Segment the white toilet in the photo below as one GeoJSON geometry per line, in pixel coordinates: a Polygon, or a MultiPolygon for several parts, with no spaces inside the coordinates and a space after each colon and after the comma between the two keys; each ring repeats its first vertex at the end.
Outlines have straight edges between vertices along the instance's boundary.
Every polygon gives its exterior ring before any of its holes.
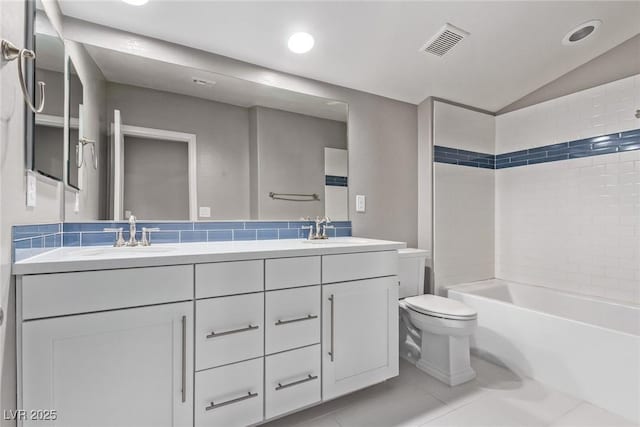
{"type": "Polygon", "coordinates": [[[424,280],[424,266],[428,252],[411,249],[399,250],[400,266],[400,297],[407,297],[400,301],[401,330],[400,337],[401,355],[410,360],[406,355],[411,349],[402,348],[413,338],[419,343],[419,350],[413,351],[420,354],[415,366],[451,387],[474,379],[476,375],[470,364],[469,338],[475,331],[477,324],[477,314],[476,310],[458,301],[424,293],[420,286],[416,287],[413,283],[421,284],[424,280]],[[415,275],[421,273],[420,277],[415,275]]]}

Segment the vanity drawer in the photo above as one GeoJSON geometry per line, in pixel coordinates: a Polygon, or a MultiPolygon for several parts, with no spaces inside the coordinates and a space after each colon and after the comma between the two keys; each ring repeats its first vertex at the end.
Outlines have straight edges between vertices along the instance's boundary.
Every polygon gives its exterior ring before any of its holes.
{"type": "Polygon", "coordinates": [[[264,309],[264,293],[251,294],[200,300],[196,301],[196,328],[195,332],[196,352],[196,370],[200,370],[262,356],[264,352],[264,331],[263,327],[264,309]]]}
{"type": "Polygon", "coordinates": [[[303,286],[320,284],[321,280],[321,261],[319,256],[311,257],[299,257],[291,258],[269,259],[265,261],[265,288],[269,290],[303,286]]]}
{"type": "Polygon", "coordinates": [[[321,290],[319,285],[315,286],[266,292],[265,301],[265,353],[269,354],[320,342],[320,331],[321,325],[320,320],[321,290]]]}
{"type": "Polygon", "coordinates": [[[263,420],[263,357],[243,362],[195,373],[195,427],[223,426],[227,427],[252,425],[263,420]]]}
{"type": "Polygon", "coordinates": [[[205,264],[199,264],[195,266],[195,290],[196,298],[204,298],[264,291],[264,265],[262,260],[250,260],[246,261],[225,262],[205,264]]]}
{"type": "Polygon", "coordinates": [[[321,400],[321,365],[320,344],[265,357],[265,410],[267,419],[313,404],[321,400]]]}
{"type": "Polygon", "coordinates": [[[398,254],[396,250],[391,251],[386,251],[331,255],[327,255],[323,256],[322,265],[322,277],[323,283],[331,283],[397,275],[398,273],[398,254]]]}
{"type": "Polygon", "coordinates": [[[39,318],[107,310],[188,300],[193,299],[193,265],[121,269],[22,276],[20,285],[23,320],[39,318]]]}

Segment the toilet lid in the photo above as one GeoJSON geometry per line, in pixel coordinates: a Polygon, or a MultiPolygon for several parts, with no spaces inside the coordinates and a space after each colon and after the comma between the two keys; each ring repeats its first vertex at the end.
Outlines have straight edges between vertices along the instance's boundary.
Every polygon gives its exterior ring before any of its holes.
{"type": "Polygon", "coordinates": [[[405,302],[409,308],[426,315],[444,318],[463,320],[471,320],[476,318],[477,314],[476,310],[461,302],[451,299],[429,294],[406,298],[405,302]]]}

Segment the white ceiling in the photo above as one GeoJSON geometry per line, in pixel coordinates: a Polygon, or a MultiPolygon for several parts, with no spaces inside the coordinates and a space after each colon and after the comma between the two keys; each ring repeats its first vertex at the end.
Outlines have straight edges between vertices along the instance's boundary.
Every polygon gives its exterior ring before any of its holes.
{"type": "Polygon", "coordinates": [[[243,107],[262,106],[318,117],[345,122],[347,121],[347,105],[341,102],[282,89],[197,69],[187,67],[89,45],[85,45],[89,53],[108,81],[159,90],[231,104],[243,107]],[[194,78],[216,83],[212,86],[203,86],[193,83],[194,78]]]}
{"type": "Polygon", "coordinates": [[[137,8],[117,0],[80,1],[76,0],[60,0],[63,13],[69,16],[205,50],[271,68],[417,104],[428,96],[437,96],[493,111],[503,107],[608,50],[640,32],[640,2],[636,1],[540,1],[404,2],[400,1],[372,2],[283,1],[235,2],[150,0],[148,4],[137,8]],[[446,21],[472,34],[442,58],[420,53],[419,49],[446,21]],[[562,46],[561,41],[564,35],[575,26],[591,19],[600,19],[603,23],[593,37],[573,47],[562,46]],[[315,37],[316,43],[312,51],[302,56],[289,52],[286,45],[288,36],[297,31],[308,31],[315,37]]]}

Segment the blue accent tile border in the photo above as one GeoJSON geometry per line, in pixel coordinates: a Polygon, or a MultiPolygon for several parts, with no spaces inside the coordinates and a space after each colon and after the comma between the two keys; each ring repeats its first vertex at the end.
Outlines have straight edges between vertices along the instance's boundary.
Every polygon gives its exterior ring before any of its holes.
{"type": "MultiPolygon", "coordinates": [[[[313,221],[220,221],[198,222],[146,222],[140,221],[137,225],[136,237],[140,240],[141,227],[157,227],[160,231],[152,233],[151,238],[154,243],[182,243],[259,240],[294,239],[306,238],[308,231],[301,227],[313,224],[313,221]]],[[[19,261],[61,247],[104,246],[111,246],[115,240],[115,232],[104,232],[105,228],[123,228],[123,238],[129,239],[128,222],[97,221],[80,223],[76,222],[49,224],[20,225],[12,227],[12,245],[13,261],[19,261]]],[[[334,221],[335,229],[327,230],[329,237],[352,236],[352,225],[350,221],[334,221]]]]}
{"type": "Polygon", "coordinates": [[[434,162],[492,169],[500,169],[593,156],[629,151],[640,150],[640,129],[627,131],[615,133],[571,141],[536,147],[528,149],[496,155],[475,152],[440,146],[434,146],[434,162]]]}
{"type": "Polygon", "coordinates": [[[441,146],[434,146],[434,161],[441,163],[445,163],[457,165],[491,169],[495,169],[495,156],[492,154],[476,152],[465,150],[441,146]]]}
{"type": "Polygon", "coordinates": [[[328,186],[333,186],[348,187],[348,177],[344,176],[325,175],[325,185],[328,186]]]}

